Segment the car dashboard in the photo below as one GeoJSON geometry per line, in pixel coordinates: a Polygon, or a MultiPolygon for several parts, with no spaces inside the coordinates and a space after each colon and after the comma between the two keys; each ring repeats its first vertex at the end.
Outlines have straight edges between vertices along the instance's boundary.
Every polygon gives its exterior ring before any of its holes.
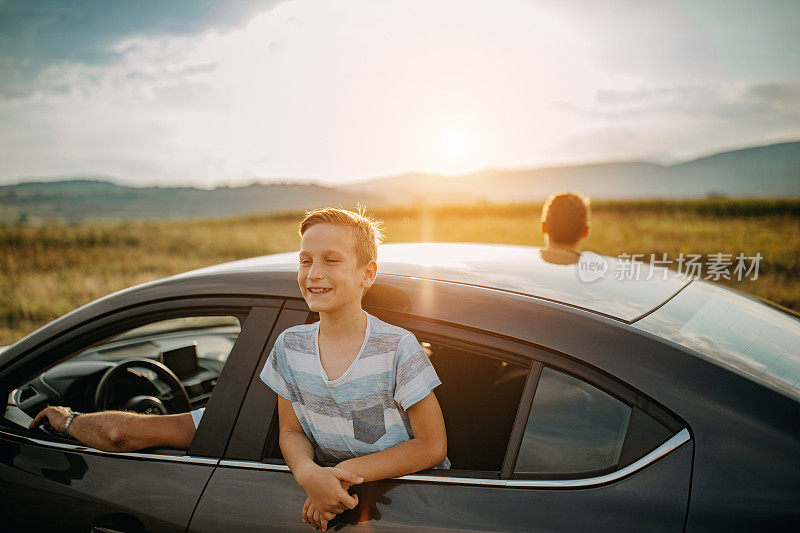
{"type": "MultiPolygon", "coordinates": [[[[194,358],[192,369],[178,368],[167,359],[166,366],[175,373],[188,394],[192,410],[205,406],[211,394],[239,331],[238,327],[219,326],[211,328],[193,329],[132,338],[121,336],[88,349],[36,376],[12,391],[9,396],[6,418],[19,421],[34,416],[47,405],[64,405],[76,411],[89,412],[100,410],[95,401],[95,392],[102,377],[119,363],[136,357],[164,363],[164,354],[191,347],[194,358]]],[[[114,380],[113,389],[109,391],[107,409],[123,409],[126,399],[136,395],[162,396],[171,389],[151,368],[132,367],[114,380]]]]}

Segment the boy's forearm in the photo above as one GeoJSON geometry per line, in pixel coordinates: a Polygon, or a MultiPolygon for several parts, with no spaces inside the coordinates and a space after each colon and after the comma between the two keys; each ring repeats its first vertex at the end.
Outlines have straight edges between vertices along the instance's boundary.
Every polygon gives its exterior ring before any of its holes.
{"type": "Polygon", "coordinates": [[[281,432],[279,436],[279,445],[285,461],[289,467],[298,483],[302,486],[305,475],[309,468],[315,467],[313,447],[305,434],[290,430],[281,432]]]}
{"type": "Polygon", "coordinates": [[[440,465],[446,457],[446,444],[438,442],[434,439],[415,437],[415,438],[379,452],[343,461],[339,466],[359,475],[367,481],[371,481],[401,476],[440,465]]]}

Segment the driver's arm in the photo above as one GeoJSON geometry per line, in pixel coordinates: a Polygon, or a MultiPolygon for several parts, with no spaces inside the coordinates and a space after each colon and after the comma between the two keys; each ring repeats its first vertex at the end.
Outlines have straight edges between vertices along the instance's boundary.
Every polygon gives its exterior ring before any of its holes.
{"type": "MultiPolygon", "coordinates": [[[[102,450],[116,452],[132,451],[152,447],[165,447],[183,449],[188,449],[195,433],[195,427],[191,413],[168,415],[147,415],[129,412],[115,411],[103,411],[92,413],[87,413],[74,417],[69,428],[69,435],[87,446],[102,450]]],[[[66,420],[71,411],[67,407],[51,406],[39,412],[30,424],[31,429],[46,418],[50,425],[59,432],[63,432],[66,420]]]]}

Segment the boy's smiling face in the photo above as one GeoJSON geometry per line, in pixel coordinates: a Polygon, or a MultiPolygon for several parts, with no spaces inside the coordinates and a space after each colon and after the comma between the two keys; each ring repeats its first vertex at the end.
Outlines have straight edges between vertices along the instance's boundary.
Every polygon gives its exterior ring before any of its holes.
{"type": "Polygon", "coordinates": [[[298,282],[302,295],[312,311],[321,312],[337,311],[352,306],[360,308],[363,291],[371,285],[375,278],[377,264],[373,260],[359,267],[355,246],[355,239],[351,228],[327,223],[319,223],[308,228],[302,236],[299,261],[298,282]]]}

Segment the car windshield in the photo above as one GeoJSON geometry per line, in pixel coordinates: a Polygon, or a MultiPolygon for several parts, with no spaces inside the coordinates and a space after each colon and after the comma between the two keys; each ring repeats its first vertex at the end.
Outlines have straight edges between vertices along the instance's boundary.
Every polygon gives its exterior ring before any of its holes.
{"type": "Polygon", "coordinates": [[[725,288],[702,282],[694,282],[661,308],[633,325],[637,327],[673,341],[708,356],[713,360],[733,367],[769,383],[800,398],[800,320],[790,314],[725,288]]]}
{"type": "Polygon", "coordinates": [[[116,336],[75,356],[74,360],[121,360],[133,357],[144,357],[155,358],[162,352],[194,344],[198,358],[225,362],[241,329],[238,319],[232,316],[195,316],[164,320],[139,327],[116,336]]]}

